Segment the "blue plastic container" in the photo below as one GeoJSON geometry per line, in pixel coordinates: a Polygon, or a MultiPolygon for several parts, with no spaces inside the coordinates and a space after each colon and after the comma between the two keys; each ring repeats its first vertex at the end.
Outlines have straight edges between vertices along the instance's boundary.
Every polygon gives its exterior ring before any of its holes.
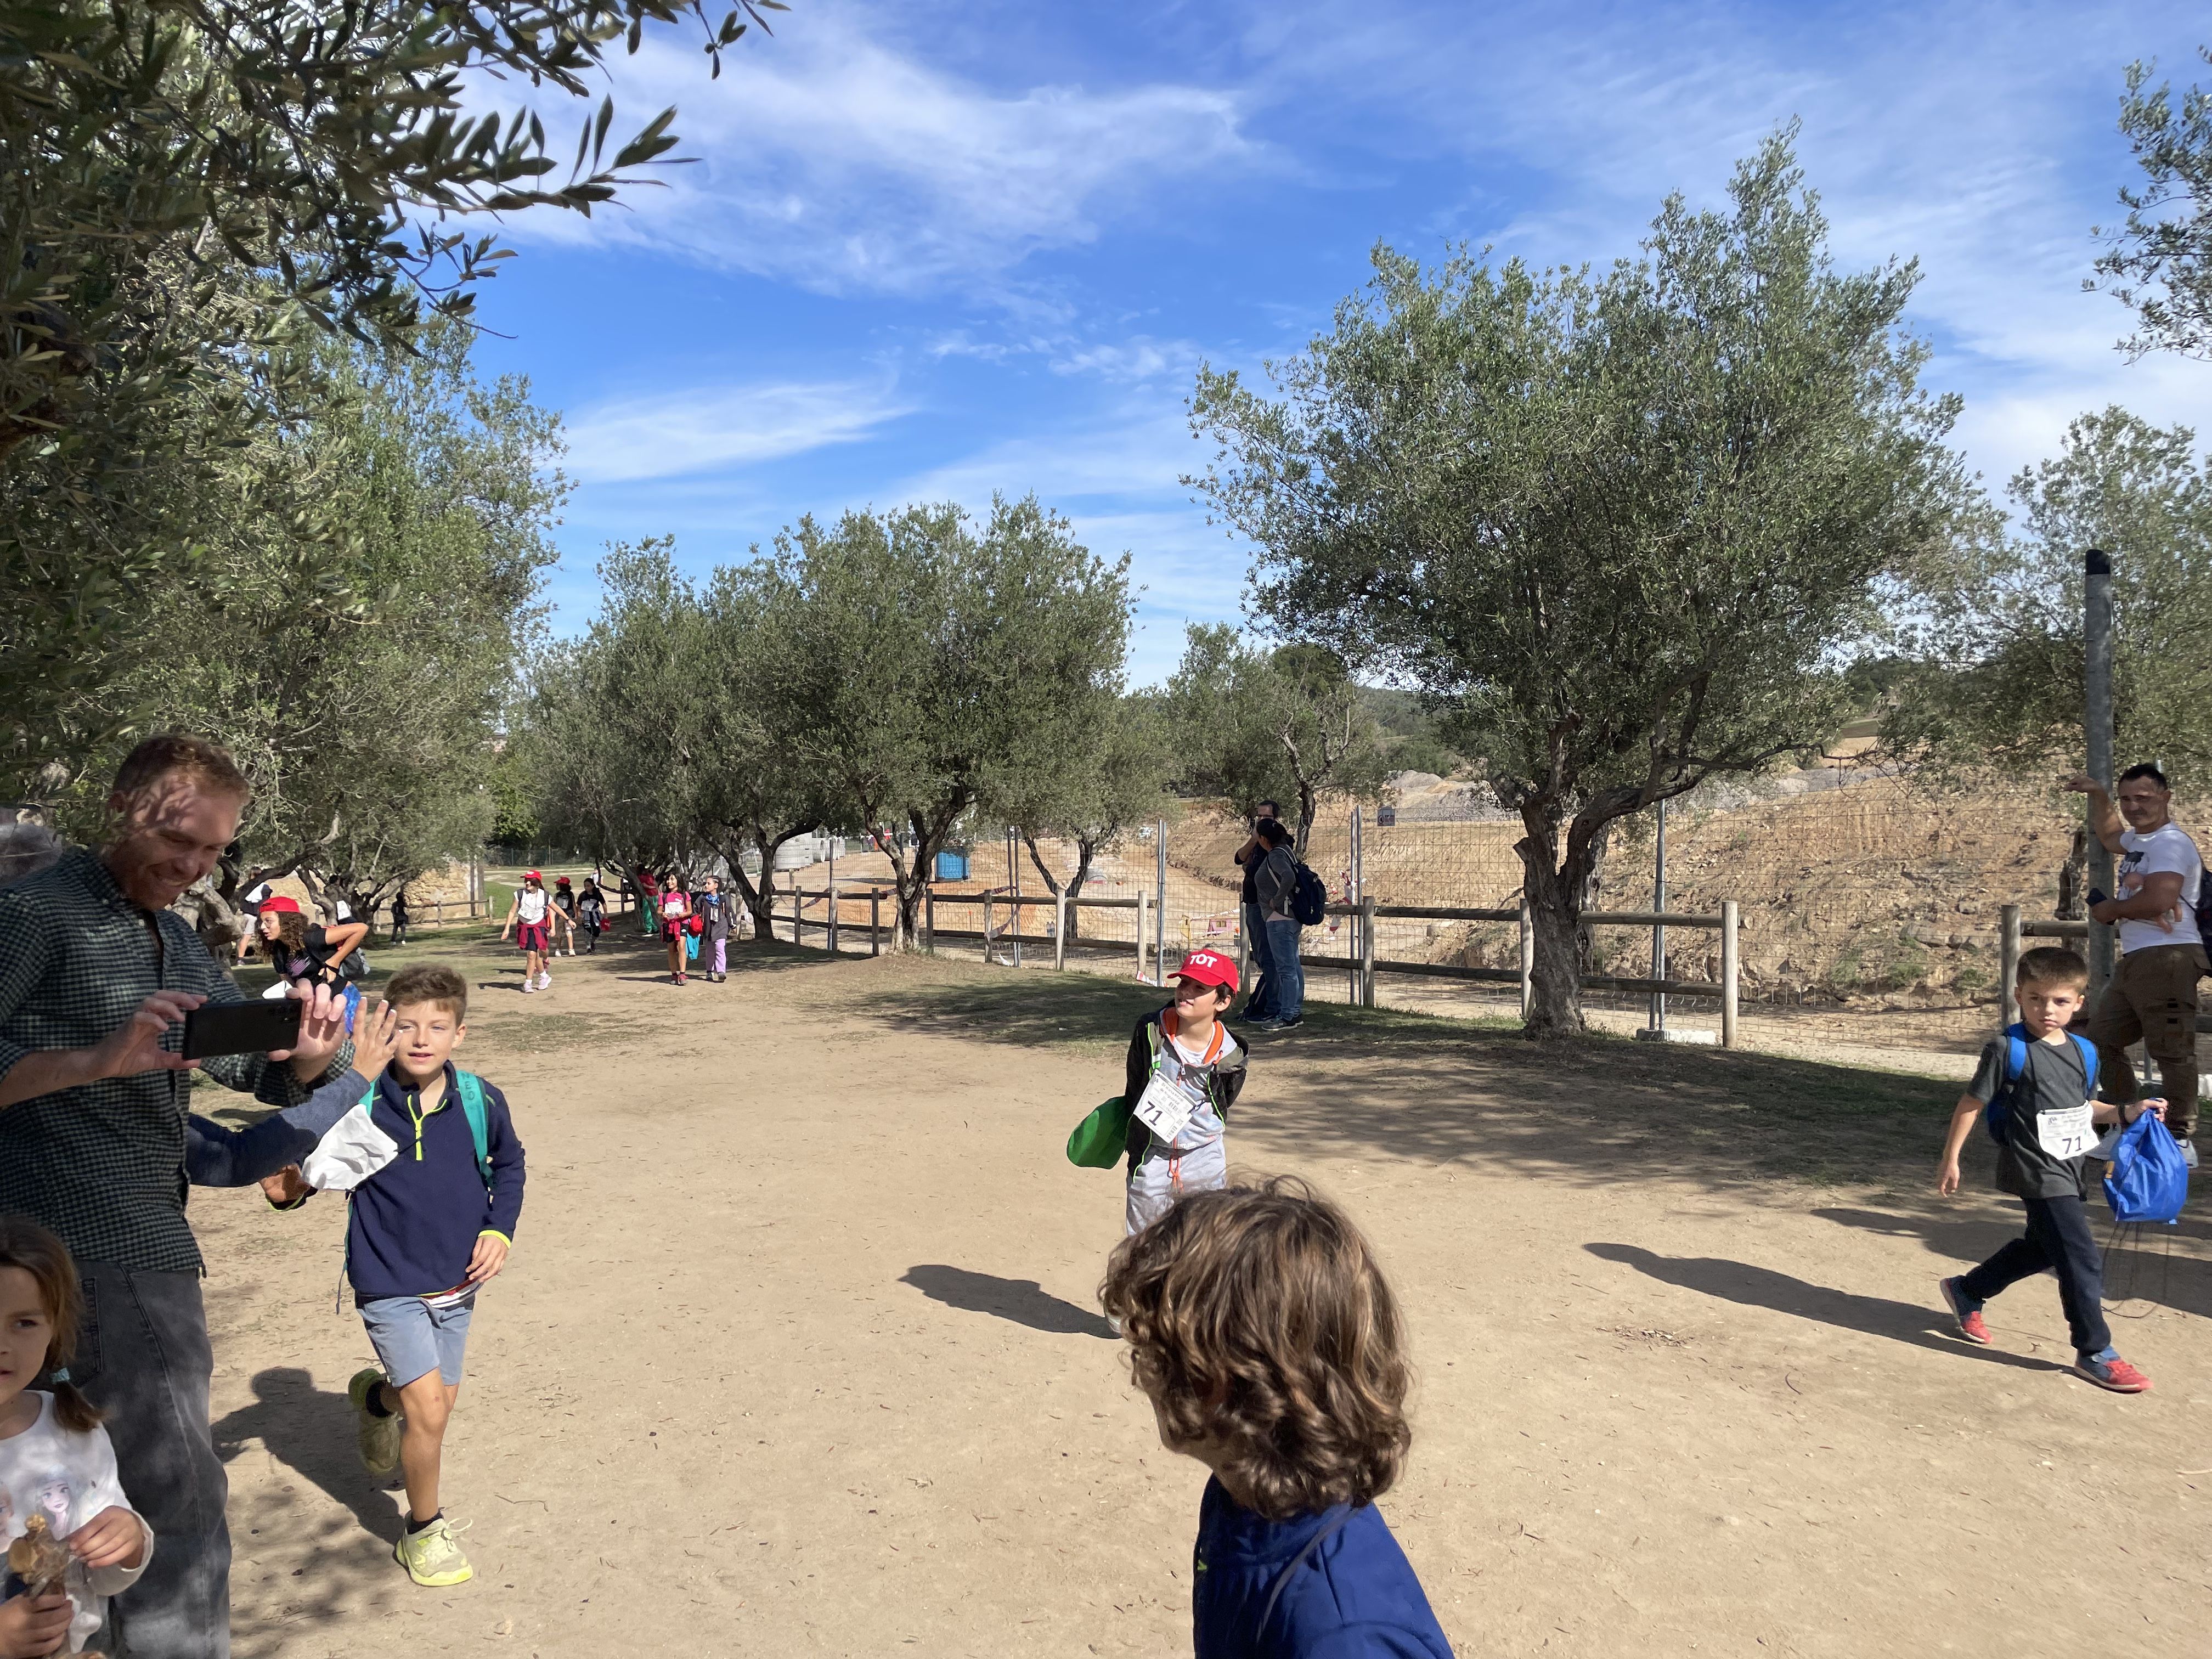
{"type": "Polygon", "coordinates": [[[969,856],[965,851],[941,850],[935,857],[935,878],[945,881],[963,881],[969,878],[969,856]]]}

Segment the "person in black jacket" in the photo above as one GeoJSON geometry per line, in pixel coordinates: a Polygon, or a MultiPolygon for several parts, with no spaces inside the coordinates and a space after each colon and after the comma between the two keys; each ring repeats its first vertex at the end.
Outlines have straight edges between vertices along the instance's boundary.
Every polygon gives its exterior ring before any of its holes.
{"type": "Polygon", "coordinates": [[[1225,1120],[1245,1082],[1247,1051],[1219,1020],[1237,995],[1237,971],[1234,959],[1209,949],[1188,955],[1176,977],[1175,1000],[1137,1024],[1127,1056],[1125,1098],[1131,1108],[1126,1230],[1133,1235],[1158,1218],[1183,1192],[1221,1188],[1226,1184],[1225,1120]]]}

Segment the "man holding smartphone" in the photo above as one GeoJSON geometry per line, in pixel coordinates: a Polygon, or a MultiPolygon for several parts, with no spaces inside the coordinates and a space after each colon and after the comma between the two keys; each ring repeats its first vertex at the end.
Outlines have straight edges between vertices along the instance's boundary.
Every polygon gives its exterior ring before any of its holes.
{"type": "Polygon", "coordinates": [[[228,753],[204,740],[173,733],[143,742],[123,763],[108,802],[112,829],[100,851],[74,848],[48,869],[0,891],[0,1212],[26,1215],[59,1236],[76,1258],[88,1304],[71,1378],[106,1413],[122,1483],[160,1540],[144,1577],[113,1604],[113,1634],[121,1650],[142,1659],[224,1659],[229,1650],[227,1481],[208,1429],[212,1359],[201,1294],[202,1259],[185,1213],[188,1071],[198,1066],[228,1085],[281,1107],[296,1103],[348,1067],[342,1002],[320,988],[295,988],[303,1004],[297,1042],[284,1050],[186,1060],[180,1052],[185,1018],[200,1005],[246,1000],[171,903],[211,870],[235,837],[248,787],[228,753]]]}

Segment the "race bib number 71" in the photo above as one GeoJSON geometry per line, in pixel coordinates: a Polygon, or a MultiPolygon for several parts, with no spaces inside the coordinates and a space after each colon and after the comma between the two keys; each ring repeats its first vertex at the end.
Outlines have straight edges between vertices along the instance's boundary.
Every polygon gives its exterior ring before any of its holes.
{"type": "Polygon", "coordinates": [[[2037,1115],[2038,1143],[2045,1154],[2056,1160],[2068,1160],[2083,1156],[2098,1138],[2093,1122],[2093,1108],[2086,1103],[2077,1108],[2041,1111],[2037,1115]]]}

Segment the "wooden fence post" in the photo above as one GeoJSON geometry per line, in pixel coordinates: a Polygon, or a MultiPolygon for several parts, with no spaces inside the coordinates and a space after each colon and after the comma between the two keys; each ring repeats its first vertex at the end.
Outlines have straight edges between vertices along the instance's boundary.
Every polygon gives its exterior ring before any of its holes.
{"type": "Polygon", "coordinates": [[[927,954],[934,955],[934,897],[933,884],[925,886],[924,900],[924,950],[927,954]]]}
{"type": "Polygon", "coordinates": [[[1521,1013],[1524,1021],[1529,1017],[1533,1002],[1533,968],[1534,951],[1529,906],[1524,896],[1520,904],[1518,919],[1519,938],[1519,978],[1521,1013]]]}
{"type": "Polygon", "coordinates": [[[1358,1001],[1360,1006],[1371,1009],[1376,1006],[1376,898],[1370,895],[1362,897],[1359,909],[1360,949],[1358,1001]]]}
{"type": "Polygon", "coordinates": [[[1063,886],[1055,895],[1055,954],[1054,967],[1056,971],[1064,971],[1066,968],[1066,931],[1069,910],[1066,891],[1063,886]]]}
{"type": "Polygon", "coordinates": [[[833,957],[839,952],[839,908],[837,892],[833,884],[828,890],[828,915],[827,949],[833,957]]]}
{"type": "Polygon", "coordinates": [[[982,951],[983,960],[988,963],[993,960],[991,937],[994,902],[993,895],[988,890],[983,896],[981,916],[982,951]]]}
{"type": "Polygon", "coordinates": [[[2011,1023],[2021,947],[2021,908],[2016,904],[2001,905],[2001,981],[1999,995],[1998,1017],[2001,1030],[2011,1023]]]}
{"type": "Polygon", "coordinates": [[[1137,893],[1136,971],[1139,982],[1146,982],[1146,938],[1149,895],[1140,887],[1137,893]]]}
{"type": "Polygon", "coordinates": [[[872,887],[870,890],[870,953],[872,958],[880,955],[880,908],[881,889],[872,887]]]}
{"type": "Polygon", "coordinates": [[[1735,900],[1724,900],[1722,904],[1722,1047],[1736,1047],[1738,1006],[1738,937],[1739,906],[1735,900]]]}

